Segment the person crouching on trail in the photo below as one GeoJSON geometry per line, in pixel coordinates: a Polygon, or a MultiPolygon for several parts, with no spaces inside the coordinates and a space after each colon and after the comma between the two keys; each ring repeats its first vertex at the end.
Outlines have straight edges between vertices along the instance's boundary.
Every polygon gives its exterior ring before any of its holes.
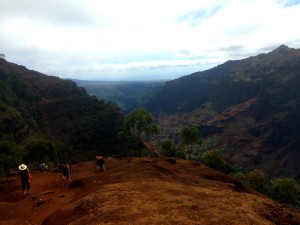
{"type": "Polygon", "coordinates": [[[64,163],[62,169],[62,173],[63,179],[65,183],[64,182],[64,186],[68,186],[71,182],[70,178],[71,174],[70,168],[68,164],[69,163],[64,163]]]}
{"type": "Polygon", "coordinates": [[[43,163],[39,165],[39,168],[40,172],[49,171],[48,165],[45,163],[43,163]]]}
{"type": "Polygon", "coordinates": [[[22,187],[23,195],[23,199],[26,195],[25,189],[27,189],[27,195],[31,195],[29,193],[30,188],[30,184],[31,176],[27,167],[25,164],[21,164],[18,168],[19,168],[20,175],[22,187]]]}
{"type": "Polygon", "coordinates": [[[104,172],[106,172],[105,165],[104,166],[105,162],[105,161],[103,157],[101,156],[96,156],[97,167],[97,171],[100,172],[100,168],[102,168],[104,172]]]}

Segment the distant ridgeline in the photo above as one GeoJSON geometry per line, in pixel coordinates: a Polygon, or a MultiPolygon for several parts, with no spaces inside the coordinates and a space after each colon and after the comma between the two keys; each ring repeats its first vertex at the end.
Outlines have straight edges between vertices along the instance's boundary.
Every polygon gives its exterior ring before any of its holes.
{"type": "Polygon", "coordinates": [[[103,99],[107,101],[112,101],[117,103],[125,114],[129,113],[134,109],[141,106],[146,102],[155,94],[161,89],[165,82],[166,81],[92,81],[78,80],[74,80],[78,86],[85,88],[87,92],[91,95],[95,95],[99,99],[103,99]]]}
{"type": "Polygon", "coordinates": [[[300,181],[300,77],[300,50],[288,48],[287,46],[282,46],[269,53],[247,58],[242,60],[230,61],[211,69],[185,76],[175,80],[168,81],[162,89],[146,103],[146,108],[160,119],[164,136],[174,138],[180,127],[191,125],[198,126],[207,141],[203,143],[203,148],[210,149],[216,148],[221,149],[227,159],[232,163],[261,168],[272,175],[281,176],[291,176],[300,181]]]}
{"type": "Polygon", "coordinates": [[[22,145],[33,139],[47,139],[56,143],[63,151],[84,150],[98,149],[102,146],[114,146],[118,144],[118,133],[123,120],[123,116],[116,104],[110,102],[106,103],[88,95],[84,89],[77,86],[75,82],[68,80],[63,80],[53,76],[48,76],[15,64],[7,62],[4,58],[0,58],[0,141],[7,141],[18,145],[22,145]]]}

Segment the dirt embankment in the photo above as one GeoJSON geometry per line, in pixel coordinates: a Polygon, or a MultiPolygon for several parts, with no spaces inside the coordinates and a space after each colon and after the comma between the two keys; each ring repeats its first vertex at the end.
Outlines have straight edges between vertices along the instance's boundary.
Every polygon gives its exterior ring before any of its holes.
{"type": "Polygon", "coordinates": [[[222,224],[261,224],[265,225],[278,224],[282,225],[299,224],[300,215],[293,210],[245,188],[241,183],[231,177],[215,171],[192,161],[178,160],[176,164],[172,164],[161,159],[145,158],[123,158],[119,159],[107,158],[106,163],[107,172],[97,172],[95,162],[84,162],[73,165],[72,174],[72,184],[68,187],[64,187],[60,174],[49,172],[32,172],[33,177],[31,195],[23,200],[18,177],[10,178],[9,186],[1,184],[0,199],[0,224],[11,225],[29,224],[58,225],[72,224],[76,225],[91,224],[201,224],[205,225],[222,224]]]}

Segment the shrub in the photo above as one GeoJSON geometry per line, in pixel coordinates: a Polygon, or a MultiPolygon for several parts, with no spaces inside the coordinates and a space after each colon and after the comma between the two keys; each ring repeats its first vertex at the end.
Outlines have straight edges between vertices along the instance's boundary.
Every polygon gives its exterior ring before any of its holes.
{"type": "Polygon", "coordinates": [[[185,155],[184,151],[183,151],[180,149],[176,149],[175,152],[175,157],[182,159],[185,159],[185,155]]]}
{"type": "Polygon", "coordinates": [[[250,184],[250,186],[254,187],[257,191],[264,192],[266,191],[268,183],[268,176],[264,173],[261,171],[257,169],[254,170],[249,172],[246,177],[250,184]]]}
{"type": "Polygon", "coordinates": [[[162,152],[164,156],[170,157],[174,157],[176,153],[176,151],[172,144],[173,143],[169,140],[166,140],[162,142],[161,145],[162,152]]]}
{"type": "Polygon", "coordinates": [[[241,172],[238,172],[234,174],[234,177],[239,180],[243,183],[245,184],[246,179],[246,175],[245,174],[241,172]]]}
{"type": "Polygon", "coordinates": [[[232,166],[225,161],[221,152],[222,151],[216,150],[209,150],[211,151],[204,152],[201,157],[201,160],[208,166],[214,169],[227,173],[232,172],[233,170],[232,166]]]}
{"type": "Polygon", "coordinates": [[[300,189],[299,185],[296,180],[295,180],[291,178],[276,178],[271,181],[271,194],[273,198],[279,201],[287,203],[295,203],[297,200],[297,194],[299,193],[300,189]]]}

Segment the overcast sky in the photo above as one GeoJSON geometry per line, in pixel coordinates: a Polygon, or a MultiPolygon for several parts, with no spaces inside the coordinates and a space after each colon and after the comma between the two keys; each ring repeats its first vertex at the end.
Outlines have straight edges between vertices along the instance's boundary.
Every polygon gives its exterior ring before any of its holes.
{"type": "Polygon", "coordinates": [[[300,47],[300,0],[217,0],[213,1],[197,0],[0,0],[0,53],[5,54],[7,60],[46,74],[67,78],[72,78],[90,80],[136,80],[171,79],[210,68],[231,59],[239,59],[271,51],[283,43],[295,49],[300,47]]]}

